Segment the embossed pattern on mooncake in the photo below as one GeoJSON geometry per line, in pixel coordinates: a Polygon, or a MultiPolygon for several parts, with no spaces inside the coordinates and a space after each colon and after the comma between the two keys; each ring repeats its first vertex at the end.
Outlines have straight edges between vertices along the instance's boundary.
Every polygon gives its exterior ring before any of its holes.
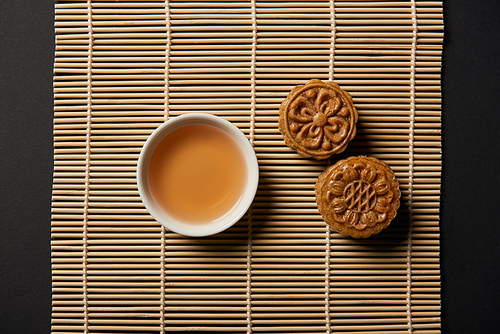
{"type": "Polygon", "coordinates": [[[279,115],[279,129],[283,136],[285,143],[304,157],[311,157],[319,160],[328,158],[345,150],[349,142],[356,135],[356,123],[358,119],[358,114],[353,104],[351,95],[343,90],[335,82],[324,82],[314,79],[309,81],[304,85],[300,85],[292,89],[280,106],[279,115]]]}
{"type": "Polygon", "coordinates": [[[315,189],[318,208],[324,219],[332,228],[340,233],[357,238],[366,238],[378,233],[389,225],[395,216],[400,204],[400,189],[394,173],[387,164],[373,157],[359,156],[341,160],[327,169],[319,176],[315,189]]]}

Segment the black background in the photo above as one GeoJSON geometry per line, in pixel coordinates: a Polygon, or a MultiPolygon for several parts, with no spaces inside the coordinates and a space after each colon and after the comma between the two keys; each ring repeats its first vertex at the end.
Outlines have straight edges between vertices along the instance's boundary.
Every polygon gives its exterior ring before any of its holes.
{"type": "MultiPolygon", "coordinates": [[[[499,31],[500,1],[494,0],[445,0],[445,38],[443,66],[443,166],[441,219],[442,313],[442,333],[496,333],[498,329],[498,311],[500,272],[500,236],[499,147],[500,94],[499,87],[500,35],[499,31]]],[[[53,159],[52,132],[53,112],[52,73],[54,52],[53,1],[23,0],[19,1],[0,1],[0,333],[50,333],[51,301],[50,242],[50,212],[53,159]]]]}

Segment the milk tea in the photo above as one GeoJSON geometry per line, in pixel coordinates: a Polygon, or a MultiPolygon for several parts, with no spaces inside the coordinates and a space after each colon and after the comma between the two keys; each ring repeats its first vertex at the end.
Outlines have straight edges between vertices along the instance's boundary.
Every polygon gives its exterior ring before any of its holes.
{"type": "Polygon", "coordinates": [[[222,130],[214,126],[205,124],[189,124],[174,130],[159,142],[152,154],[147,171],[147,180],[149,189],[156,204],[163,210],[173,217],[188,223],[197,224],[210,223],[218,220],[231,210],[239,201],[244,191],[247,172],[243,154],[234,139],[222,130]]]}

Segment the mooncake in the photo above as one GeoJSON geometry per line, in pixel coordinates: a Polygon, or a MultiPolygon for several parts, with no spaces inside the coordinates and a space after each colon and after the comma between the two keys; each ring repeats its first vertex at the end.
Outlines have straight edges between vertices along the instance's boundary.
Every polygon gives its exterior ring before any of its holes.
{"type": "Polygon", "coordinates": [[[401,193],[394,173],[387,164],[373,157],[357,156],[341,160],[328,168],[320,175],[315,187],[316,199],[318,209],[326,223],[334,230],[342,234],[357,238],[367,238],[378,233],[389,225],[396,215],[400,202],[401,193]]]}
{"type": "Polygon", "coordinates": [[[350,94],[343,90],[335,82],[324,82],[320,80],[314,79],[309,81],[304,85],[300,85],[291,90],[287,97],[283,101],[279,110],[279,129],[287,145],[295,150],[305,158],[327,159],[333,155],[344,151],[348,144],[354,137],[356,133],[356,123],[358,119],[358,114],[350,94]]]}

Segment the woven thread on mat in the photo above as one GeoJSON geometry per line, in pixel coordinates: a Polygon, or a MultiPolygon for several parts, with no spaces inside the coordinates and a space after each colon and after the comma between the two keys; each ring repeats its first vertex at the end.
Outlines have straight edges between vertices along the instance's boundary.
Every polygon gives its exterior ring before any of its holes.
{"type": "MultiPolygon", "coordinates": [[[[168,121],[170,115],[169,110],[169,82],[170,62],[171,40],[170,11],[170,7],[169,0],[165,0],[165,9],[166,23],[167,39],[165,52],[164,85],[164,113],[165,121],[168,121]]],[[[166,228],[161,224],[161,293],[160,300],[161,298],[160,311],[160,332],[163,333],[165,332],[165,251],[166,239],[165,241],[166,232],[166,228]]]]}
{"type": "Polygon", "coordinates": [[[330,304],[330,252],[331,242],[330,238],[331,236],[330,228],[327,224],[326,229],[326,244],[325,267],[325,306],[326,328],[327,329],[326,333],[331,334],[331,327],[330,304]]]}
{"type": "Polygon", "coordinates": [[[250,136],[250,143],[254,146],[255,135],[255,131],[256,97],[256,56],[257,34],[256,4],[254,0],[252,0],[252,47],[251,70],[251,113],[250,136]]]}
{"type": "Polygon", "coordinates": [[[411,308],[411,296],[412,278],[411,267],[412,245],[413,206],[414,159],[414,142],[415,112],[416,114],[415,103],[416,96],[415,87],[415,70],[416,50],[418,29],[417,26],[416,5],[415,0],[411,0],[413,34],[411,54],[411,71],[410,82],[411,86],[410,125],[410,131],[409,135],[410,139],[410,162],[409,166],[410,170],[409,181],[409,224],[407,258],[407,308],[408,330],[410,334],[413,330],[411,308]]]}
{"type": "MultiPolygon", "coordinates": [[[[331,326],[330,303],[330,263],[331,233],[330,228],[327,224],[326,229],[326,238],[325,261],[325,310],[326,332],[327,334],[331,334],[331,326]]],[[[331,30],[330,62],[329,65],[329,80],[332,81],[334,80],[334,68],[335,46],[336,34],[335,11],[335,5],[334,0],[330,0],[329,5],[330,3],[331,30]]]]}
{"type": "Polygon", "coordinates": [[[165,83],[165,88],[164,92],[165,96],[164,98],[165,122],[169,119],[170,114],[169,95],[170,89],[169,85],[170,71],[170,64],[171,42],[171,36],[172,30],[171,32],[170,13],[170,5],[169,0],[165,0],[166,29],[167,34],[167,38],[165,54],[165,66],[164,71],[165,79],[164,77],[165,83]]]}
{"type": "Polygon", "coordinates": [[[88,302],[87,290],[88,288],[87,284],[88,240],[88,219],[89,199],[90,177],[90,154],[91,136],[92,114],[92,61],[93,43],[92,10],[92,4],[90,0],[87,0],[87,9],[88,15],[87,26],[89,39],[89,43],[87,59],[87,119],[86,139],[85,160],[85,190],[83,216],[83,268],[83,309],[84,313],[83,318],[84,333],[88,333],[89,329],[88,302]]]}
{"type": "Polygon", "coordinates": [[[161,298],[160,307],[160,328],[161,334],[165,332],[164,314],[165,296],[165,228],[162,224],[161,229],[161,291],[160,300],[161,298]]]}
{"type": "Polygon", "coordinates": [[[252,269],[252,232],[253,234],[252,227],[252,207],[250,207],[248,211],[248,228],[247,251],[247,283],[246,287],[247,309],[247,333],[253,333],[252,322],[252,310],[251,291],[252,269]]]}
{"type": "Polygon", "coordinates": [[[329,73],[329,77],[330,81],[334,81],[334,53],[335,49],[336,33],[335,12],[335,7],[334,0],[330,0],[330,5],[331,27],[331,39],[330,56],[329,73]]]}
{"type": "MultiPolygon", "coordinates": [[[[252,146],[254,146],[255,136],[255,125],[256,103],[256,57],[257,35],[256,4],[254,0],[251,1],[252,11],[252,47],[251,70],[251,104],[250,137],[250,142],[252,146]]],[[[253,333],[252,320],[252,297],[251,293],[252,271],[252,206],[249,207],[248,214],[248,227],[247,250],[247,284],[246,288],[247,308],[247,333],[253,333]]]]}

